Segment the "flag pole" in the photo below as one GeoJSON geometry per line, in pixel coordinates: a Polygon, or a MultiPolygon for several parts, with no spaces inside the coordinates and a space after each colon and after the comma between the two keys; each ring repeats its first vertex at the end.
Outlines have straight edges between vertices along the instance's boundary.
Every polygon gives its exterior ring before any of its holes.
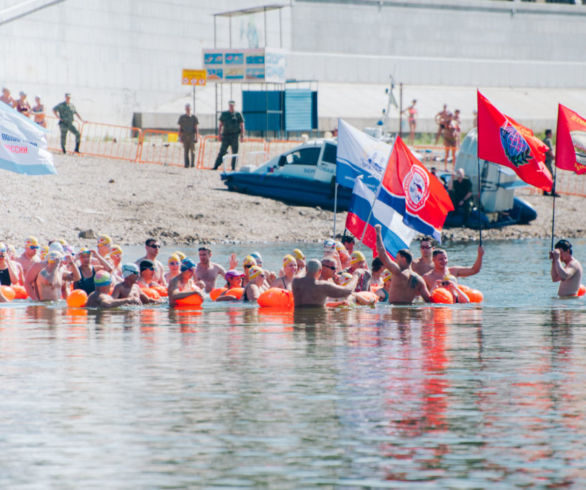
{"type": "Polygon", "coordinates": [[[478,196],[478,205],[477,214],[480,225],[479,228],[479,245],[482,246],[482,227],[483,225],[480,213],[481,201],[481,187],[480,164],[480,159],[478,156],[478,149],[477,151],[477,174],[478,196]]]}
{"type": "MultiPolygon", "coordinates": [[[[372,215],[374,206],[379,195],[382,187],[382,179],[381,181],[374,196],[373,202],[372,202],[369,214],[367,218],[363,232],[361,237],[360,242],[363,242],[364,237],[366,233],[370,219],[372,215]]],[[[363,176],[360,176],[356,178],[360,178],[363,176]]]]}
{"type": "Polygon", "coordinates": [[[554,171],[552,191],[551,190],[553,204],[552,202],[552,218],[551,241],[551,250],[553,250],[554,244],[554,239],[555,217],[556,188],[557,170],[557,166],[555,166],[554,171]]]}

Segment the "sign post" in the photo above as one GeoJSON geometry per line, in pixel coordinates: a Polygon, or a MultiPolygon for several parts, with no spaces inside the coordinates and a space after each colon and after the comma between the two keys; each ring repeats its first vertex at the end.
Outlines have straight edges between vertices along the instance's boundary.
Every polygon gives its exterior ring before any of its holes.
{"type": "Polygon", "coordinates": [[[195,94],[196,86],[205,86],[207,79],[207,70],[205,69],[194,70],[190,69],[182,69],[182,85],[191,85],[193,89],[193,97],[192,112],[194,115],[196,111],[195,102],[195,94]]]}

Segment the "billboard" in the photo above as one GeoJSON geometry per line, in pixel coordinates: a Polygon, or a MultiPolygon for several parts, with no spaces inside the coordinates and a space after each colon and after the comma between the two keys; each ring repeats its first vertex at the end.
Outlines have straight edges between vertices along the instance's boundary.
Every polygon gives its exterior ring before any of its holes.
{"type": "Polygon", "coordinates": [[[241,83],[254,82],[284,83],[286,79],[286,56],[284,51],[271,48],[243,49],[203,49],[203,63],[207,71],[207,82],[224,83],[237,82],[241,83]]]}

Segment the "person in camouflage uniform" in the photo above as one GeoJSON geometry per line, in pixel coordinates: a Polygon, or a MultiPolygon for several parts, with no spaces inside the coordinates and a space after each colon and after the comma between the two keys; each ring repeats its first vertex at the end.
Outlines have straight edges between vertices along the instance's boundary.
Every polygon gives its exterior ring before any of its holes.
{"type": "Polygon", "coordinates": [[[199,133],[198,126],[199,122],[196,116],[191,113],[191,104],[185,104],[185,114],[181,115],[178,120],[179,129],[178,136],[184,147],[184,162],[185,168],[194,167],[195,155],[195,145],[198,141],[199,137],[199,133]]]}
{"type": "Polygon", "coordinates": [[[229,101],[229,111],[223,111],[220,116],[219,133],[221,141],[221,147],[214,166],[214,171],[221,166],[224,155],[227,153],[228,147],[231,147],[232,153],[232,170],[235,170],[235,160],[234,156],[238,153],[239,143],[239,136],[242,140],[244,136],[244,119],[240,112],[235,111],[235,102],[232,100],[229,101]]]}
{"type": "Polygon", "coordinates": [[[81,122],[84,122],[80,115],[73,104],[71,104],[71,95],[66,92],[64,101],[56,105],[53,109],[54,114],[59,120],[59,126],[61,133],[61,146],[63,153],[66,153],[66,140],[68,131],[72,132],[75,136],[76,140],[75,153],[79,153],[80,139],[80,133],[74,125],[74,116],[76,115],[81,122]]]}

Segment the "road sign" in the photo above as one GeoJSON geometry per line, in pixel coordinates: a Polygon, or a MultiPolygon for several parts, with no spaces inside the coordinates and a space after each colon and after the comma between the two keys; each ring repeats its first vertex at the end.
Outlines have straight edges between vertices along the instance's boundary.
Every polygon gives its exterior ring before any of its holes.
{"type": "Polygon", "coordinates": [[[200,70],[182,69],[182,85],[205,86],[207,78],[207,70],[204,69],[200,70]]]}

